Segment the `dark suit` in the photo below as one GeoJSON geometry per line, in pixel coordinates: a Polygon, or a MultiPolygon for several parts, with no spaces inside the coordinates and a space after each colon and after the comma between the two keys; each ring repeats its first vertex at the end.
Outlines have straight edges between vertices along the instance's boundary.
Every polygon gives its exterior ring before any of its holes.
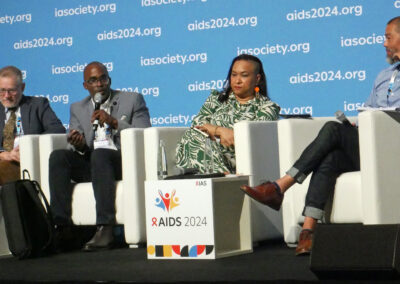
{"type": "MultiPolygon", "coordinates": [[[[24,135],[33,134],[56,133],[65,133],[65,129],[59,119],[51,108],[47,99],[38,97],[32,97],[23,95],[19,104],[20,110],[22,127],[24,135]]],[[[7,181],[15,180],[19,178],[19,164],[15,162],[0,161],[0,185],[7,181]]],[[[0,103],[0,150],[3,151],[3,131],[5,124],[6,115],[4,106],[0,103]]]]}
{"type": "Polygon", "coordinates": [[[93,104],[90,96],[77,103],[71,104],[70,124],[70,128],[83,133],[89,150],[83,155],[76,152],[73,148],[68,150],[56,150],[51,154],[49,163],[49,179],[51,198],[51,207],[56,224],[61,225],[71,224],[71,204],[72,192],[70,184],[71,179],[76,182],[92,182],[96,204],[97,217],[96,220],[97,224],[107,225],[115,223],[115,184],[116,180],[120,180],[122,175],[121,162],[120,139],[120,131],[126,128],[138,127],[143,128],[151,126],[150,121],[149,113],[142,95],[135,93],[120,92],[111,90],[110,103],[110,115],[118,120],[118,130],[113,136],[113,141],[118,150],[104,149],[99,149],[93,150],[94,133],[91,122],[91,116],[94,110],[93,104]]]}

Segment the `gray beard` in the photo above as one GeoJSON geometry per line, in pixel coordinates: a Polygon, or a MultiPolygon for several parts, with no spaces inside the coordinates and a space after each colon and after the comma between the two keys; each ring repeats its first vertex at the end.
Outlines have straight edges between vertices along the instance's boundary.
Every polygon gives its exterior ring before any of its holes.
{"type": "Polygon", "coordinates": [[[396,61],[392,58],[388,56],[387,55],[386,60],[391,66],[394,62],[396,61]]]}
{"type": "Polygon", "coordinates": [[[390,65],[394,64],[394,63],[399,61],[400,60],[397,56],[393,57],[391,57],[387,56],[386,59],[386,60],[390,65]]]}

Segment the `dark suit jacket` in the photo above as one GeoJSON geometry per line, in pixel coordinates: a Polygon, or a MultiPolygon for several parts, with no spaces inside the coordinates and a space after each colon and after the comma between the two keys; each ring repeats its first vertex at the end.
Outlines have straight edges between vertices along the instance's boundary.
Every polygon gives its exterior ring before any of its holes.
{"type": "MultiPolygon", "coordinates": [[[[120,150],[120,131],[126,128],[145,128],[151,126],[148,109],[142,95],[138,93],[134,93],[111,90],[111,98],[110,102],[111,106],[111,111],[110,115],[118,120],[118,130],[113,137],[116,147],[120,150]]],[[[94,130],[92,130],[91,118],[94,108],[90,95],[84,99],[71,105],[70,114],[70,130],[74,129],[84,134],[87,146],[93,151],[94,130]]]]}
{"type": "MultiPolygon", "coordinates": [[[[38,97],[32,97],[23,95],[19,104],[20,108],[22,127],[24,135],[31,134],[59,133],[65,133],[65,129],[60,121],[57,117],[53,110],[52,110],[48,101],[46,98],[38,97]]],[[[3,142],[3,131],[6,117],[4,105],[0,104],[0,150],[3,150],[2,146],[3,142]]]]}

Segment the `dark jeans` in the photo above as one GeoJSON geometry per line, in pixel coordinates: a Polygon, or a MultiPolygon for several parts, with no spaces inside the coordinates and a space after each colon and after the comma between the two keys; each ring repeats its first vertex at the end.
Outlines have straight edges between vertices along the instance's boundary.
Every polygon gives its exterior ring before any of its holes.
{"type": "Polygon", "coordinates": [[[305,206],[303,215],[319,219],[323,217],[325,205],[334,189],[337,177],[342,173],[360,170],[359,142],[358,137],[358,129],[355,127],[347,126],[337,122],[330,121],[323,126],[318,135],[308,147],[303,152],[300,157],[293,166],[287,173],[300,183],[305,179],[307,175],[313,172],[306,197],[305,206]]]}
{"type": "Polygon", "coordinates": [[[96,223],[105,225],[108,224],[116,224],[115,211],[116,181],[121,179],[122,175],[121,162],[121,152],[108,149],[97,149],[93,151],[82,155],[70,150],[56,150],[51,153],[49,161],[49,178],[51,206],[52,213],[56,224],[61,225],[72,224],[71,217],[72,187],[71,180],[75,182],[92,182],[96,204],[96,223]]]}

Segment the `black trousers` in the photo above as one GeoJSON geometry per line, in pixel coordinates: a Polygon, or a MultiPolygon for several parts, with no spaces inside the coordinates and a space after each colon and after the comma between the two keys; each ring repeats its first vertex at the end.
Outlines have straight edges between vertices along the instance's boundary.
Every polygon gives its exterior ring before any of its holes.
{"type": "Polygon", "coordinates": [[[305,206],[303,214],[317,219],[321,219],[325,205],[334,189],[337,177],[342,173],[360,170],[360,162],[358,132],[357,127],[347,126],[337,122],[331,121],[324,125],[317,136],[313,141],[303,152],[299,158],[288,172],[288,174],[295,178],[297,182],[301,183],[308,174],[313,173],[311,179],[306,197],[305,206]]]}
{"type": "Polygon", "coordinates": [[[63,149],[52,152],[50,156],[49,165],[50,204],[53,216],[56,224],[61,225],[72,224],[71,218],[72,186],[71,181],[78,182],[92,182],[96,204],[96,224],[109,225],[116,223],[115,212],[116,181],[122,179],[121,152],[109,149],[97,149],[84,155],[81,155],[73,151],[63,149]]]}

